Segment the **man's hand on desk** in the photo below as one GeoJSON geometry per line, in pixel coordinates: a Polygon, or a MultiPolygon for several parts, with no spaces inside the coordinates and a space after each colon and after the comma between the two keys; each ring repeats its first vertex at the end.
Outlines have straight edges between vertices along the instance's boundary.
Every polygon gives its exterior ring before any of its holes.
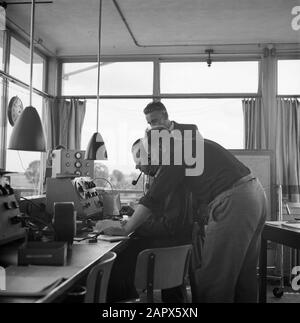
{"type": "Polygon", "coordinates": [[[122,225],[120,221],[106,220],[102,220],[97,222],[95,227],[95,231],[102,232],[107,235],[123,236],[127,235],[127,234],[122,225]]]}

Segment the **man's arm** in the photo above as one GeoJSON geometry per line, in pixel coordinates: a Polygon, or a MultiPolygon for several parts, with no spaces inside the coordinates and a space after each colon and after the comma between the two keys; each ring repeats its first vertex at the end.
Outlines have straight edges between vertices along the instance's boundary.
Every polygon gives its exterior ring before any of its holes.
{"type": "Polygon", "coordinates": [[[96,225],[96,229],[98,232],[102,232],[107,235],[124,235],[124,236],[128,235],[133,232],[137,228],[148,219],[151,214],[151,210],[144,206],[140,204],[141,205],[138,205],[135,211],[128,221],[122,223],[118,221],[108,220],[98,221],[96,225]]]}
{"type": "Polygon", "coordinates": [[[150,217],[151,213],[152,213],[150,209],[149,209],[143,205],[139,204],[130,219],[125,223],[123,227],[127,235],[132,232],[136,229],[150,217]]]}

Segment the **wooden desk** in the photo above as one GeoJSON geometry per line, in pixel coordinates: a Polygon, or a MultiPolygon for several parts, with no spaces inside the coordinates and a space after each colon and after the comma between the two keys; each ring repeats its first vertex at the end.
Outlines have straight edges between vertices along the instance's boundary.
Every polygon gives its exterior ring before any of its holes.
{"type": "Polygon", "coordinates": [[[268,241],[270,241],[290,247],[294,249],[300,249],[300,229],[290,228],[269,223],[267,223],[264,227],[262,234],[261,241],[260,264],[259,269],[259,303],[266,303],[267,287],[267,247],[268,241]]]}
{"type": "MultiPolygon", "coordinates": [[[[61,277],[67,279],[42,298],[24,297],[20,298],[10,297],[0,297],[0,303],[44,303],[57,302],[75,285],[88,274],[91,268],[97,263],[98,263],[105,254],[110,251],[115,251],[119,252],[121,249],[125,248],[127,244],[127,239],[119,242],[115,242],[99,241],[95,244],[90,244],[87,242],[76,243],[68,253],[67,266],[55,266],[51,267],[51,270],[55,270],[61,272],[61,277]]],[[[15,255],[9,255],[9,259],[14,259],[15,255]]]]}

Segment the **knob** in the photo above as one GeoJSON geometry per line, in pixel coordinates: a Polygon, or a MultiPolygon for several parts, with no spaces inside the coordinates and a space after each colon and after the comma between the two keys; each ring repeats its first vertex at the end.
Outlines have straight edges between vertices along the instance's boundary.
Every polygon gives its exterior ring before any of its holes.
{"type": "Polygon", "coordinates": [[[13,208],[11,206],[8,202],[4,202],[4,204],[3,204],[5,208],[5,209],[9,210],[13,208]]]}
{"type": "Polygon", "coordinates": [[[2,186],[0,184],[0,190],[2,194],[0,195],[8,195],[8,193],[6,189],[2,186]]]}
{"type": "Polygon", "coordinates": [[[11,204],[12,207],[16,209],[19,208],[19,204],[15,201],[12,201],[11,204]]]}
{"type": "Polygon", "coordinates": [[[9,195],[13,195],[14,194],[14,190],[12,189],[10,185],[6,184],[5,187],[6,190],[8,191],[9,195]]]}
{"type": "Polygon", "coordinates": [[[77,168],[80,168],[82,165],[78,160],[75,164],[76,169],[77,168]]]}

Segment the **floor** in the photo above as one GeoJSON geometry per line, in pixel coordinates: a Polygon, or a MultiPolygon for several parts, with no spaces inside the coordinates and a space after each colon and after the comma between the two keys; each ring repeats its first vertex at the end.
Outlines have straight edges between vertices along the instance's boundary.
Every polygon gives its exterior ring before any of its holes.
{"type": "MultiPolygon", "coordinates": [[[[298,293],[292,291],[291,288],[287,287],[284,289],[284,293],[282,297],[280,298],[276,298],[273,294],[273,289],[277,287],[277,285],[275,284],[270,284],[268,285],[267,294],[267,303],[300,303],[300,292],[298,293]]],[[[161,303],[160,294],[161,293],[157,291],[156,293],[155,291],[155,302],[157,303],[161,303]]],[[[191,292],[189,286],[187,289],[188,295],[188,300],[190,304],[191,302],[191,292]]]]}
{"type": "Polygon", "coordinates": [[[282,297],[280,298],[276,298],[273,294],[273,289],[277,286],[272,285],[268,285],[267,302],[270,303],[300,303],[300,293],[293,292],[291,289],[292,288],[287,287],[284,289],[284,293],[282,297]]]}

